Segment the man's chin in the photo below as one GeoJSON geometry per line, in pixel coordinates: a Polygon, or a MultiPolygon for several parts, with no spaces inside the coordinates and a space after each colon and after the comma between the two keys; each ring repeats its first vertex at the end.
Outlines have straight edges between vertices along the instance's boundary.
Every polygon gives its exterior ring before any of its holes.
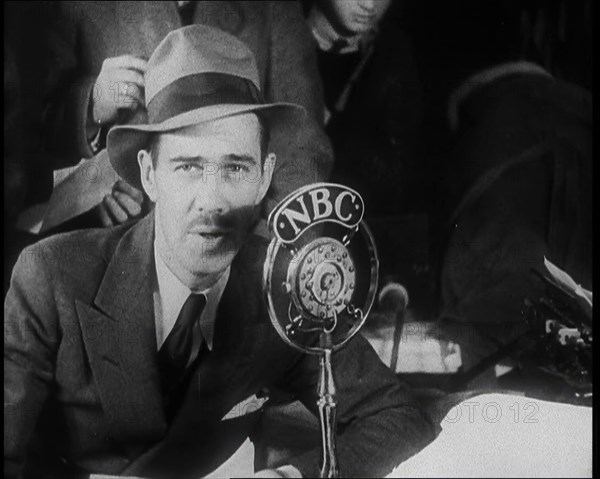
{"type": "Polygon", "coordinates": [[[186,263],[186,269],[195,276],[200,277],[208,275],[214,275],[225,271],[231,264],[235,256],[234,254],[229,255],[225,254],[222,254],[217,256],[207,255],[188,260],[186,263]]]}
{"type": "Polygon", "coordinates": [[[193,246],[188,253],[188,264],[195,270],[201,273],[213,273],[227,268],[233,260],[239,249],[235,241],[227,240],[229,241],[210,242],[202,242],[193,246]]]}

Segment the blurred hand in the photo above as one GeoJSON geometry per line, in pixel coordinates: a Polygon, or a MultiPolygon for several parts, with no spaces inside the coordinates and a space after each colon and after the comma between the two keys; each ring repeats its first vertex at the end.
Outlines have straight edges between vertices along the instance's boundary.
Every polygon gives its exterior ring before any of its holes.
{"type": "Polygon", "coordinates": [[[95,124],[110,124],[115,122],[120,109],[134,110],[140,105],[144,105],[144,74],[146,70],[147,61],[143,59],[129,55],[124,55],[117,57],[107,58],[103,63],[92,93],[92,119],[95,124]]]}
{"type": "Polygon", "coordinates": [[[142,192],[122,180],[118,180],[113,187],[112,193],[105,196],[100,206],[100,217],[103,225],[107,227],[122,223],[137,216],[141,215],[144,196],[142,192]]]}

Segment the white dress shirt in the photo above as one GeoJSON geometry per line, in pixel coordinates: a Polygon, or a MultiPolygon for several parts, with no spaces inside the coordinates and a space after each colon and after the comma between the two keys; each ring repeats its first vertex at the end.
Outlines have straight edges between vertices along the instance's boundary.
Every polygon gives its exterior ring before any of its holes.
{"type": "Polygon", "coordinates": [[[200,319],[194,326],[194,335],[192,359],[200,346],[201,338],[206,342],[208,348],[212,351],[215,323],[218,306],[228,280],[230,272],[230,267],[224,272],[216,283],[204,291],[192,291],[173,274],[158,253],[155,241],[154,246],[154,253],[157,277],[157,282],[154,293],[154,302],[157,350],[161,347],[172,329],[187,298],[193,293],[203,293],[206,298],[206,305],[201,314],[200,319]]]}

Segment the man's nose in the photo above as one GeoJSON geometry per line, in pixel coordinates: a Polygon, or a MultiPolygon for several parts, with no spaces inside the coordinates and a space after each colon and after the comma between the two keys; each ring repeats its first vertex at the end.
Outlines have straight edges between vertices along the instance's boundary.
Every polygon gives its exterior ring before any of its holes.
{"type": "Polygon", "coordinates": [[[204,172],[202,178],[196,183],[195,206],[197,210],[209,213],[221,213],[226,210],[227,203],[224,194],[224,183],[222,180],[220,170],[216,164],[208,163],[204,168],[204,172]]]}

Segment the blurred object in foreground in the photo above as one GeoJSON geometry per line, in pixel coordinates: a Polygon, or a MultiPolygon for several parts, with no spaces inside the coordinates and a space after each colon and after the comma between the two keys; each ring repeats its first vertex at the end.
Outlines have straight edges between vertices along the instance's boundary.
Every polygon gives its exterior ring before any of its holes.
{"type": "Polygon", "coordinates": [[[379,310],[393,312],[402,312],[408,307],[409,301],[409,296],[405,287],[398,283],[394,282],[389,282],[381,290],[378,296],[379,310]]]}
{"type": "MultiPolygon", "coordinates": [[[[412,214],[389,216],[380,216],[375,213],[365,218],[375,238],[380,262],[380,282],[384,287],[387,282],[400,283],[410,294],[410,303],[407,307],[417,322],[432,320],[435,316],[435,283],[430,264],[429,248],[430,242],[429,220],[427,214],[412,214]]],[[[367,318],[367,328],[372,319],[367,318]]]]}

